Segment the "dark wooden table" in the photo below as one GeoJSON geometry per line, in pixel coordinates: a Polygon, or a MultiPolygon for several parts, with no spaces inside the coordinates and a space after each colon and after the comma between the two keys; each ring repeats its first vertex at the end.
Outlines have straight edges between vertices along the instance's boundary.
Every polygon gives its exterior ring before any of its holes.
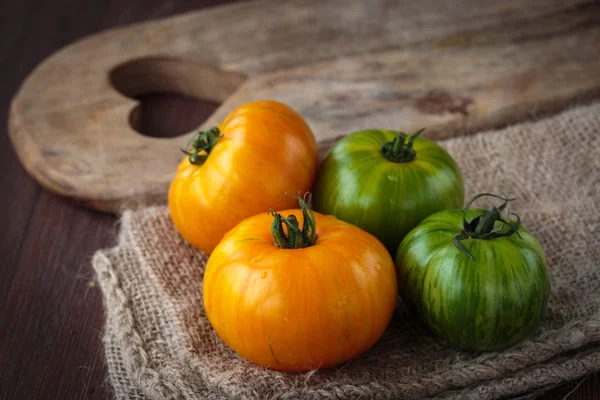
{"type": "MultiPolygon", "coordinates": [[[[0,132],[0,226],[3,232],[0,239],[0,399],[110,399],[110,388],[107,383],[101,340],[103,325],[102,295],[95,285],[90,260],[94,250],[114,245],[117,228],[116,217],[80,208],[40,187],[24,170],[12,149],[4,122],[0,132]]],[[[27,74],[46,56],[76,39],[94,32],[130,23],[224,3],[216,0],[161,0],[107,1],[85,0],[72,1],[0,0],[0,69],[2,76],[0,88],[0,108],[6,121],[10,100],[27,74]]],[[[215,108],[217,104],[166,94],[144,96],[136,128],[145,134],[156,136],[172,136],[186,132],[199,125],[215,108]]],[[[567,396],[572,399],[600,399],[600,375],[596,374],[556,389],[545,395],[543,399],[559,399],[567,396]]]]}

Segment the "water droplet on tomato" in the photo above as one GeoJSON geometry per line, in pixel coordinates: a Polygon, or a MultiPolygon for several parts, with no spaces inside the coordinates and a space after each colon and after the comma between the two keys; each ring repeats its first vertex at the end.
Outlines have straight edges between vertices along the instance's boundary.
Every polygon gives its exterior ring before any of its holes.
{"type": "Polygon", "coordinates": [[[344,296],[339,300],[337,302],[337,307],[341,309],[349,303],[349,299],[345,296],[344,296]]]}
{"type": "Polygon", "coordinates": [[[352,170],[356,168],[360,161],[354,161],[356,162],[351,162],[348,166],[349,170],[352,170]]]}
{"type": "Polygon", "coordinates": [[[389,174],[388,177],[388,178],[390,181],[394,181],[394,182],[398,180],[398,176],[393,174],[389,174]]]}

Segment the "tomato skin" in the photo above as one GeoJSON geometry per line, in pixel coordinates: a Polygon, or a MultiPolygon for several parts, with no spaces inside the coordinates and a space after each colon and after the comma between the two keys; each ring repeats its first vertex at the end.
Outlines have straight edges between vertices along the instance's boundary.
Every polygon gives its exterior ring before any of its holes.
{"type": "MultiPolygon", "coordinates": [[[[287,371],[303,371],[334,366],[353,358],[371,347],[382,335],[391,318],[397,300],[397,286],[394,264],[385,247],[373,236],[334,217],[314,213],[317,230],[317,242],[312,246],[299,249],[282,249],[275,246],[271,234],[272,216],[261,214],[245,220],[226,235],[210,256],[204,275],[204,306],[210,322],[223,341],[240,355],[254,363],[272,369],[287,371]]],[[[280,214],[292,214],[301,219],[301,210],[286,210],[280,214]]]]}
{"type": "Polygon", "coordinates": [[[231,112],[218,128],[223,136],[216,144],[203,165],[193,165],[186,155],[181,162],[169,189],[169,207],[172,220],[182,236],[198,249],[210,254],[224,234],[245,218],[273,208],[282,209],[295,207],[296,200],[286,194],[304,193],[310,189],[316,173],[318,151],[315,137],[303,118],[288,106],[274,101],[255,101],[239,107],[231,112]]]}
{"type": "MultiPolygon", "coordinates": [[[[491,351],[504,349],[521,341],[536,328],[545,311],[550,291],[550,283],[543,250],[536,238],[521,226],[516,235],[488,240],[478,239],[465,239],[460,242],[473,257],[473,261],[453,244],[452,239],[463,230],[463,210],[448,210],[436,213],[427,218],[407,235],[400,246],[395,259],[400,295],[409,308],[416,312],[431,330],[451,345],[457,348],[480,351],[491,351]]],[[[487,211],[478,209],[470,209],[466,215],[468,221],[487,211]]]]}
{"type": "Polygon", "coordinates": [[[313,204],[316,211],[332,215],[358,226],[374,235],[385,244],[393,256],[404,236],[421,221],[432,213],[445,209],[454,209],[462,206],[464,201],[464,190],[462,176],[454,160],[444,149],[430,140],[420,137],[415,140],[414,145],[416,156],[414,160],[404,163],[389,162],[383,155],[381,149],[382,143],[392,141],[398,132],[382,130],[365,130],[346,136],[336,143],[327,155],[318,172],[313,193],[313,204]]]}

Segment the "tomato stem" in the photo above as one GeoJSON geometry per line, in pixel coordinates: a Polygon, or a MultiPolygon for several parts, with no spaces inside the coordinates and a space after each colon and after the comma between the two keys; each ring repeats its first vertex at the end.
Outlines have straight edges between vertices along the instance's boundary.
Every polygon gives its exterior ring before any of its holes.
{"type": "Polygon", "coordinates": [[[508,213],[517,217],[517,221],[513,223],[506,220],[501,216],[501,212],[505,209],[509,202],[516,200],[488,193],[483,193],[475,196],[468,202],[463,211],[463,232],[453,238],[454,245],[466,255],[473,260],[475,259],[471,253],[462,245],[461,241],[465,239],[477,239],[488,240],[503,237],[507,237],[516,233],[519,238],[521,237],[518,231],[521,225],[521,221],[519,215],[512,213],[508,213]],[[475,217],[471,222],[466,221],[466,215],[473,202],[484,196],[494,197],[503,200],[503,204],[475,217]],[[499,227],[495,228],[497,222],[501,223],[499,227]],[[504,230],[505,225],[509,227],[509,230],[504,230]]]}
{"type": "Polygon", "coordinates": [[[269,214],[273,215],[274,219],[271,228],[271,230],[275,245],[283,249],[296,249],[308,247],[314,245],[316,238],[316,222],[313,214],[303,197],[297,196],[303,216],[303,227],[300,229],[298,220],[295,215],[290,215],[285,217],[273,210],[269,210],[269,214]],[[284,224],[287,229],[287,235],[284,229],[284,224]]]}
{"type": "Polygon", "coordinates": [[[401,163],[410,162],[415,158],[416,154],[415,150],[413,148],[413,144],[416,138],[423,132],[425,128],[423,128],[411,135],[409,135],[403,132],[398,132],[398,135],[390,142],[383,143],[381,151],[386,159],[393,162],[401,163]]]}
{"type": "Polygon", "coordinates": [[[269,214],[273,214],[274,218],[271,229],[274,240],[277,247],[284,248],[289,248],[287,240],[285,233],[283,229],[282,219],[281,215],[277,213],[273,210],[269,210],[269,214]]]}
{"type": "Polygon", "coordinates": [[[188,156],[191,164],[198,165],[202,165],[218,141],[224,136],[220,134],[218,127],[214,127],[204,131],[197,132],[193,135],[186,145],[185,149],[181,149],[182,152],[188,156]]]}

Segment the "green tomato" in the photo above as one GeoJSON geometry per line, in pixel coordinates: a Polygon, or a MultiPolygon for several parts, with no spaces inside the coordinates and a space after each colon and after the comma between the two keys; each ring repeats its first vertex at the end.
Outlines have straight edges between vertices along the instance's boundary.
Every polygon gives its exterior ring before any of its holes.
{"type": "Polygon", "coordinates": [[[444,149],[434,142],[418,136],[422,130],[409,137],[403,133],[386,130],[366,130],[353,133],[339,140],[328,153],[319,170],[313,192],[313,205],[315,210],[322,213],[334,215],[338,218],[355,225],[375,235],[387,248],[393,256],[406,234],[427,216],[441,210],[462,207],[464,200],[464,192],[462,176],[454,160],[444,149]]]}
{"type": "Polygon", "coordinates": [[[517,222],[501,218],[500,212],[509,200],[505,198],[505,205],[490,211],[469,208],[471,201],[465,210],[447,210],[436,213],[427,218],[407,235],[399,247],[395,260],[400,294],[406,305],[417,314],[433,332],[454,347],[479,351],[490,351],[503,349],[521,341],[535,329],[545,311],[550,290],[550,284],[543,250],[536,238],[520,225],[520,218],[517,222]]]}

